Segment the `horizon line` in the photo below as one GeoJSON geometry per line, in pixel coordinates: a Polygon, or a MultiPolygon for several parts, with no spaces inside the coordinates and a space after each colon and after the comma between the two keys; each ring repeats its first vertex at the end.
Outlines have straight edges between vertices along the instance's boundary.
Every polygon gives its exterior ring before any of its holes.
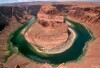
{"type": "Polygon", "coordinates": [[[34,2],[32,3],[37,2],[55,2],[53,3],[60,2],[85,2],[96,3],[100,3],[100,2],[94,1],[27,1],[23,2],[8,2],[0,3],[1,4],[10,4],[19,3],[23,3],[34,2]]]}

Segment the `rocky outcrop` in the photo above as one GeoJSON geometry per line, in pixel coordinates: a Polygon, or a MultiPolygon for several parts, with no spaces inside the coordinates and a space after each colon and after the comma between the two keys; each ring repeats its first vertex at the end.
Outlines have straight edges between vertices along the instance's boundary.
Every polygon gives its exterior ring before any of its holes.
{"type": "MultiPolygon", "coordinates": [[[[21,23],[23,23],[27,21],[25,18],[27,17],[28,19],[28,16],[23,16],[25,15],[34,16],[34,15],[36,16],[41,6],[39,5],[33,5],[33,2],[31,5],[27,3],[26,2],[23,6],[21,2],[20,4],[21,4],[20,6],[17,2],[17,6],[16,6],[15,2],[13,5],[11,4],[13,6],[10,6],[8,5],[7,4],[3,5],[0,5],[0,31],[2,30],[6,27],[5,26],[9,25],[9,27],[5,28],[7,29],[2,32],[2,33],[0,32],[0,42],[1,40],[0,45],[0,68],[4,68],[4,63],[2,63],[4,60],[5,55],[2,54],[7,54],[7,52],[5,52],[7,48],[6,48],[8,38],[7,37],[10,35],[6,33],[11,33],[12,31],[12,26],[17,28],[13,28],[14,30],[19,27],[16,26],[21,26],[16,24],[21,23]],[[12,20],[13,20],[16,19],[18,20],[12,22],[12,20]],[[12,15],[12,11],[13,9],[13,13],[12,15]],[[10,23],[11,25],[8,24],[10,23]],[[7,5],[7,6],[5,6],[5,5],[7,5]],[[7,39],[5,39],[6,37],[7,39]],[[24,20],[26,21],[23,21],[24,20]]],[[[57,9],[59,9],[59,11],[60,11],[76,19],[77,20],[84,21],[84,22],[86,21],[92,23],[96,23],[100,23],[100,6],[94,7],[83,8],[79,6],[75,7],[77,6],[73,7],[75,6],[68,6],[67,2],[66,5],[67,3],[66,7],[64,4],[61,8],[61,5],[60,8],[59,7],[59,5],[55,4],[55,7],[58,7],[57,9]],[[92,14],[87,14],[87,13],[91,13],[92,14]],[[95,14],[92,16],[90,15],[95,14]]],[[[24,62],[27,60],[24,61],[20,60],[22,61],[22,64],[18,63],[20,62],[19,57],[17,60],[16,57],[13,57],[13,59],[15,59],[13,62],[11,58],[9,63],[8,61],[8,65],[11,65],[7,67],[13,68],[18,64],[16,63],[20,64],[20,66],[24,67],[25,62],[24,64],[24,62]],[[14,63],[15,65],[15,66],[13,65],[14,63]],[[13,67],[10,67],[11,66],[13,67]]],[[[98,33],[98,37],[97,38],[99,38],[100,34],[99,31],[98,27],[99,29],[99,24],[98,26],[95,26],[95,24],[93,26],[93,27],[90,28],[93,28],[95,33],[98,33]],[[94,30],[94,26],[96,27],[96,30],[95,28],[94,30]]],[[[25,65],[26,67],[24,68],[36,67],[36,65],[32,64],[31,65],[33,66],[30,66],[30,62],[29,65],[25,65]]],[[[38,68],[40,68],[39,64],[38,66],[37,64],[38,68]]],[[[21,60],[23,58],[24,57],[20,58],[21,60]]],[[[97,42],[100,40],[98,39],[98,41],[95,42],[97,42]]],[[[88,5],[86,4],[85,4],[86,6],[88,5]]],[[[100,54],[98,53],[97,53],[98,55],[100,54]]],[[[87,66],[85,65],[84,65],[85,67],[87,66]]],[[[73,2],[72,5],[74,4],[73,2]]],[[[94,6],[93,3],[92,5],[94,6]]],[[[98,50],[93,50],[96,51],[98,50]]],[[[95,53],[97,52],[92,52],[95,53]]],[[[45,28],[47,28],[46,26],[45,28]]],[[[96,47],[95,49],[97,49],[96,47]]],[[[92,49],[91,51],[93,51],[92,49]]],[[[31,63],[33,63],[32,61],[31,63]]],[[[28,64],[27,62],[26,64],[28,64]]],[[[88,64],[87,65],[88,67],[88,64]]]]}
{"type": "Polygon", "coordinates": [[[12,11],[13,9],[13,16],[15,16],[18,21],[18,22],[23,23],[24,23],[30,19],[34,16],[36,16],[41,6],[39,5],[34,5],[30,6],[31,5],[27,6],[17,6],[13,7],[12,11]]]}
{"type": "Polygon", "coordinates": [[[6,7],[2,6],[1,8],[0,6],[0,31],[2,31],[5,27],[5,26],[9,25],[10,20],[11,22],[12,12],[12,7],[6,7]]]}
{"type": "Polygon", "coordinates": [[[96,6],[98,7],[83,7],[85,8],[78,7],[74,7],[69,10],[68,15],[81,21],[88,23],[88,22],[91,23],[100,23],[100,6],[96,6]]]}
{"type": "Polygon", "coordinates": [[[64,22],[64,17],[61,15],[61,13],[56,9],[56,7],[51,7],[52,6],[42,7],[40,10],[37,16],[38,17],[38,22],[41,25],[45,27],[47,26],[47,27],[50,27],[50,28],[57,28],[58,27],[59,28],[63,23],[66,23],[64,22]],[[47,8],[48,7],[48,8],[47,8]]]}
{"type": "Polygon", "coordinates": [[[61,11],[63,15],[69,16],[73,18],[81,21],[87,23],[100,23],[100,6],[92,6],[91,8],[91,5],[87,7],[82,6],[84,7],[76,5],[53,5],[55,6],[61,11]]]}
{"type": "Polygon", "coordinates": [[[66,43],[66,41],[68,37],[68,31],[67,26],[64,20],[64,18],[61,14],[57,9],[56,7],[52,6],[42,6],[42,7],[39,12],[37,16],[38,18],[37,17],[37,22],[34,24],[33,24],[29,30],[25,35],[25,37],[29,43],[36,45],[40,47],[44,47],[42,48],[46,49],[44,48],[49,49],[62,45],[65,41],[66,43]]]}
{"type": "Polygon", "coordinates": [[[41,6],[39,5],[27,5],[29,6],[23,5],[18,5],[20,6],[16,5],[18,6],[0,6],[0,31],[4,29],[6,25],[7,27],[11,21],[13,18],[13,17],[17,19],[18,22],[23,24],[24,23],[26,22],[34,16],[36,16],[41,6]]]}
{"type": "MultiPolygon", "coordinates": [[[[7,6],[1,5],[0,8],[0,31],[5,28],[5,25],[6,27],[13,18],[14,16],[16,18],[18,22],[23,24],[24,23],[28,20],[32,18],[33,16],[37,16],[37,14],[39,11],[41,7],[41,5],[28,5],[30,4],[27,5],[23,4],[25,5],[20,5],[16,4],[18,5],[7,6]]],[[[55,6],[63,15],[67,15],[77,19],[84,22],[97,23],[99,23],[100,21],[100,6],[90,7],[80,7],[76,5],[69,5],[71,4],[67,5],[62,5],[58,4],[60,5],[55,4],[52,6],[55,6]]]]}

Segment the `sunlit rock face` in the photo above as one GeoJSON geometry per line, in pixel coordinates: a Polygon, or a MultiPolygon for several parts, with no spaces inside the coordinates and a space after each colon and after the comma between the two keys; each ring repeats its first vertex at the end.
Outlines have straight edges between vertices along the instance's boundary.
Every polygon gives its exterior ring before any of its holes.
{"type": "Polygon", "coordinates": [[[54,48],[58,46],[60,46],[65,42],[67,41],[68,35],[68,29],[66,24],[64,20],[64,18],[61,14],[57,9],[56,7],[52,6],[42,6],[40,10],[37,15],[37,19],[36,23],[33,24],[30,28],[25,35],[26,40],[31,44],[37,46],[41,47],[45,49],[50,49],[54,48]]]}

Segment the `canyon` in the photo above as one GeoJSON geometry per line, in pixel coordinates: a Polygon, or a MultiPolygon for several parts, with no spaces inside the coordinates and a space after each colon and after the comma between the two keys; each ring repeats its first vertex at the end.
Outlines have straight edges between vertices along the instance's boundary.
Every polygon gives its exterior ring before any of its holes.
{"type": "Polygon", "coordinates": [[[45,49],[51,49],[59,46],[66,42],[66,41],[68,37],[68,30],[67,25],[64,21],[64,18],[56,8],[57,7],[49,6],[42,6],[37,16],[37,19],[36,23],[33,24],[29,30],[25,35],[26,40],[30,43],[34,45],[40,46],[41,47],[45,49]]]}
{"type": "MultiPolygon", "coordinates": [[[[75,18],[80,20],[84,22],[99,23],[100,21],[100,7],[99,3],[93,3],[93,6],[92,3],[88,3],[91,5],[88,6],[84,5],[84,2],[83,5],[81,3],[81,7],[80,5],[79,7],[80,3],[79,4],[78,6],[77,3],[59,4],[58,2],[58,5],[53,4],[55,5],[53,6],[56,6],[58,10],[62,12],[62,14],[75,18]]],[[[0,25],[1,26],[2,26],[0,29],[1,30],[10,23],[7,22],[11,22],[10,21],[13,17],[17,19],[17,22],[22,23],[22,24],[26,22],[26,21],[30,19],[34,16],[37,16],[38,11],[39,12],[41,5],[44,5],[42,4],[37,5],[33,3],[33,5],[29,3],[30,4],[24,5],[19,5],[21,4],[12,6],[8,6],[4,5],[6,6],[2,5],[0,7],[0,18],[2,19],[0,25]],[[5,23],[2,23],[3,20],[5,23]],[[7,9],[7,13],[6,11],[7,9]],[[7,20],[4,20],[5,19],[7,20]]],[[[49,4],[52,5],[52,3],[49,4]]],[[[9,3],[8,5],[10,5],[9,3]]]]}
{"type": "MultiPolygon", "coordinates": [[[[27,4],[21,5],[16,5],[12,6],[14,5],[7,6],[3,5],[4,6],[0,6],[0,67],[3,68],[4,66],[10,68],[8,67],[13,68],[15,67],[16,68],[20,66],[21,67],[26,68],[34,66],[37,68],[41,67],[40,68],[46,67],[47,68],[52,68],[52,66],[48,64],[37,64],[33,63],[25,58],[22,57],[16,54],[15,54],[12,56],[11,57],[6,63],[7,64],[4,64],[5,60],[4,62],[4,57],[9,54],[9,51],[7,49],[7,41],[9,38],[7,37],[11,34],[10,33],[14,31],[19,27],[29,20],[33,17],[36,16],[40,16],[38,15],[37,15],[40,9],[42,4],[38,3],[40,4],[29,3],[29,4],[25,5],[27,4]],[[20,59],[24,62],[22,64],[18,59],[20,59]],[[12,61],[12,58],[16,58],[14,59],[12,61]],[[16,63],[13,63],[14,62],[16,63]]],[[[56,7],[62,14],[71,18],[76,21],[81,22],[86,25],[91,29],[94,34],[96,38],[96,40],[92,43],[90,43],[89,48],[90,48],[86,54],[86,58],[85,61],[78,64],[79,63],[69,63],[68,65],[64,65],[62,64],[57,67],[59,68],[63,67],[73,68],[75,67],[76,68],[80,67],[82,64],[84,68],[90,68],[96,65],[99,66],[100,66],[100,60],[99,62],[100,58],[99,59],[100,55],[98,52],[99,52],[99,48],[98,44],[100,44],[99,42],[100,38],[99,35],[100,37],[99,29],[100,31],[99,25],[100,27],[100,3],[85,3],[87,4],[83,3],[60,3],[61,4],[54,3],[56,4],[48,3],[56,7]],[[93,56],[92,57],[92,58],[89,57],[93,56]],[[93,61],[93,62],[90,61],[94,60],[93,61]],[[87,63],[89,64],[84,64],[87,63]],[[81,6],[79,5],[81,4],[81,6]]],[[[44,28],[48,28],[46,27],[44,26],[44,28]]],[[[41,28],[43,28],[42,25],[41,28]]],[[[68,28],[66,27],[65,27],[66,29],[68,28]]],[[[62,22],[64,23],[63,20],[62,22]]],[[[63,29],[62,26],[61,28],[63,29]]],[[[48,26],[47,24],[46,26],[48,26]]],[[[55,15],[55,12],[54,13],[55,15]]],[[[66,37],[67,39],[67,36],[66,37]]]]}

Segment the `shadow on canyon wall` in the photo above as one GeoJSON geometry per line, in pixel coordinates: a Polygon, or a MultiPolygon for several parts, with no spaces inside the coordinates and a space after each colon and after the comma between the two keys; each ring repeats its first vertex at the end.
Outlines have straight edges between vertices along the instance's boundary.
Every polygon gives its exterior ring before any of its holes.
{"type": "MultiPolygon", "coordinates": [[[[27,5],[23,4],[25,5],[21,5],[7,6],[0,6],[0,31],[1,31],[7,26],[8,26],[11,21],[12,21],[13,17],[15,17],[16,18],[18,22],[23,24],[24,23],[30,19],[34,16],[36,16],[38,12],[41,7],[41,5],[28,5],[30,4],[27,5]]],[[[51,5],[56,6],[58,10],[62,12],[62,14],[69,16],[74,18],[79,19],[84,22],[99,23],[100,23],[100,6],[92,7],[80,7],[76,5],[65,5],[53,4],[51,5]]]]}

